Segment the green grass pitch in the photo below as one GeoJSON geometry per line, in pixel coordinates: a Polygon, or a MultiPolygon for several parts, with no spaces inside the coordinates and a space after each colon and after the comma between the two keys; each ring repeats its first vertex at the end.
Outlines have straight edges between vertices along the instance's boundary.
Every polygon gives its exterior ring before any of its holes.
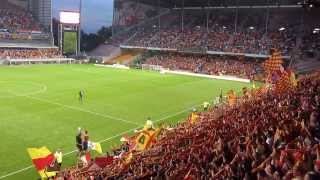
{"type": "MultiPolygon", "coordinates": [[[[147,117],[151,117],[153,121],[168,123],[173,123],[184,119],[194,106],[219,95],[221,87],[224,93],[231,89],[240,91],[242,87],[252,85],[237,82],[176,75],[162,74],[155,72],[136,70],[123,70],[98,67],[91,65],[34,65],[30,66],[6,66],[0,67],[0,131],[1,138],[0,159],[0,177],[25,168],[32,165],[25,148],[46,146],[52,151],[60,147],[64,153],[72,152],[75,148],[75,137],[78,126],[88,129],[91,141],[100,141],[104,140],[102,144],[104,151],[114,144],[119,143],[120,134],[124,132],[130,133],[140,125],[144,124],[147,117]],[[82,105],[78,100],[78,93],[80,89],[84,89],[87,97],[82,105]]],[[[32,166],[26,170],[3,179],[35,179],[39,176],[32,166]]],[[[75,153],[69,153],[63,160],[64,166],[69,166],[75,163],[75,153]]]]}

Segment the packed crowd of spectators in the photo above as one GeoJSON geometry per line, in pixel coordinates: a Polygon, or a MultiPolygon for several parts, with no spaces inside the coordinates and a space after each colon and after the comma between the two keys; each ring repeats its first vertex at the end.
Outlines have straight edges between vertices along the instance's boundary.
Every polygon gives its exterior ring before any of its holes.
{"type": "Polygon", "coordinates": [[[31,38],[33,34],[38,35],[42,33],[42,28],[40,24],[35,20],[31,13],[24,9],[18,6],[14,5],[10,3],[6,0],[2,1],[1,0],[0,13],[0,39],[21,39],[26,40],[31,39],[31,38]]]}
{"type": "Polygon", "coordinates": [[[40,25],[36,22],[31,13],[19,7],[9,3],[9,2],[5,0],[1,2],[0,13],[0,29],[6,29],[10,32],[16,32],[20,30],[40,31],[41,29],[40,25]]]}
{"type": "Polygon", "coordinates": [[[184,16],[184,26],[182,29],[181,17],[178,13],[167,14],[166,17],[172,16],[169,18],[165,18],[161,19],[161,28],[157,27],[158,22],[155,20],[141,27],[130,41],[125,43],[128,45],[147,47],[156,47],[178,49],[188,49],[192,48],[205,49],[213,51],[218,51],[236,53],[242,53],[259,54],[268,55],[270,48],[276,48],[280,50],[283,55],[290,55],[291,50],[296,46],[297,28],[297,18],[295,18],[297,14],[295,11],[290,12],[295,19],[289,17],[292,15],[280,16],[276,16],[277,13],[270,17],[270,29],[266,33],[265,26],[265,15],[263,10],[256,10],[258,12],[251,13],[255,10],[244,10],[239,15],[237,25],[235,28],[235,18],[234,11],[223,11],[211,14],[208,20],[208,24],[203,20],[206,19],[202,13],[188,14],[184,16]],[[287,19],[293,22],[289,24],[282,22],[282,19],[287,19]],[[286,28],[279,30],[281,26],[286,28]]]}
{"type": "Polygon", "coordinates": [[[3,48],[5,49],[0,49],[0,59],[28,59],[33,58],[38,59],[53,58],[62,57],[62,56],[58,48],[41,48],[37,49],[33,48],[34,49],[20,48],[13,48],[15,49],[7,48],[3,48]]]}
{"type": "Polygon", "coordinates": [[[281,94],[271,90],[253,97],[249,95],[244,96],[236,106],[221,106],[213,107],[208,111],[199,113],[199,119],[194,125],[187,122],[179,123],[176,127],[168,129],[162,132],[156,144],[151,148],[142,152],[134,152],[131,162],[127,164],[121,159],[114,159],[111,164],[103,168],[93,165],[85,170],[72,169],[62,172],[59,176],[69,179],[85,179],[89,178],[96,179],[280,179],[320,179],[320,118],[319,114],[320,102],[320,71],[300,78],[297,89],[281,94]]]}
{"type": "Polygon", "coordinates": [[[40,31],[41,30],[40,26],[34,19],[31,14],[18,8],[14,9],[0,9],[0,29],[6,29],[10,32],[16,32],[20,30],[40,31]]]}
{"type": "Polygon", "coordinates": [[[167,68],[171,70],[177,70],[190,71],[196,73],[200,73],[212,75],[230,75],[237,76],[245,78],[250,78],[251,80],[259,68],[259,63],[252,60],[245,60],[244,58],[237,56],[226,56],[222,57],[218,56],[186,55],[169,54],[167,55],[157,55],[150,58],[145,61],[144,64],[157,65],[164,67],[162,68],[167,68]]]}
{"type": "Polygon", "coordinates": [[[295,35],[292,31],[280,32],[275,31],[266,35],[255,30],[247,30],[235,33],[227,30],[223,27],[211,28],[208,33],[203,28],[199,27],[185,28],[183,32],[178,27],[170,29],[164,29],[159,32],[155,28],[151,31],[142,31],[132,40],[127,44],[129,45],[147,47],[155,47],[179,49],[204,48],[208,50],[237,53],[242,53],[261,54],[268,55],[269,49],[274,47],[281,50],[284,55],[288,55],[295,45],[295,35]]]}

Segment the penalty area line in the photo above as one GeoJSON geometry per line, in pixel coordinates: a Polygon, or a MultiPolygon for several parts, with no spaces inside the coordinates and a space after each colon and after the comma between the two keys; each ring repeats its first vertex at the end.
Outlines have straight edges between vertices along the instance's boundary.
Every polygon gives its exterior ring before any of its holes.
{"type": "Polygon", "coordinates": [[[35,100],[43,102],[54,105],[64,107],[64,108],[74,110],[83,112],[91,114],[102,117],[113,120],[120,121],[130,124],[136,125],[140,125],[138,124],[133,122],[120,118],[109,115],[103,114],[96,112],[91,111],[77,107],[63,104],[56,102],[51,101],[44,99],[31,96],[25,95],[17,95],[15,96],[20,96],[35,100]]]}

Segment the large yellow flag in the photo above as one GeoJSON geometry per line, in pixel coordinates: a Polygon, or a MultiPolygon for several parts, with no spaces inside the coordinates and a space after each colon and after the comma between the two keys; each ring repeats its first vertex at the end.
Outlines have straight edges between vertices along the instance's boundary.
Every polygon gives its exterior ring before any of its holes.
{"type": "Polygon", "coordinates": [[[56,176],[56,172],[46,172],[46,168],[50,166],[54,161],[54,156],[52,152],[46,147],[44,146],[45,147],[37,148],[28,148],[27,151],[32,160],[33,163],[39,174],[42,179],[46,179],[51,177],[56,176]]]}
{"type": "Polygon", "coordinates": [[[150,136],[148,132],[146,131],[144,131],[140,133],[136,139],[136,148],[134,148],[138,151],[141,151],[145,149],[146,149],[147,142],[151,141],[150,140],[150,136]]]}
{"type": "Polygon", "coordinates": [[[155,129],[157,130],[144,131],[144,130],[137,136],[136,141],[136,145],[135,150],[140,151],[144,150],[150,147],[153,143],[156,137],[157,137],[161,130],[160,128],[155,129]]]}

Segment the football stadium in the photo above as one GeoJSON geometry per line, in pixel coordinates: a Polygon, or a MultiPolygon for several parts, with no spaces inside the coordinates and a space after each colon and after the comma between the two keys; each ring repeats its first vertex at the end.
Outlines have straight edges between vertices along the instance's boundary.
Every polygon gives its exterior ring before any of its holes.
{"type": "Polygon", "coordinates": [[[0,179],[52,179],[56,180],[171,179],[201,180],[214,179],[298,179],[315,180],[320,178],[320,0],[314,0],[136,0],[85,1],[79,0],[0,0],[0,129],[1,141],[0,156],[0,179]],[[108,8],[107,16],[104,7],[108,8]]]}

